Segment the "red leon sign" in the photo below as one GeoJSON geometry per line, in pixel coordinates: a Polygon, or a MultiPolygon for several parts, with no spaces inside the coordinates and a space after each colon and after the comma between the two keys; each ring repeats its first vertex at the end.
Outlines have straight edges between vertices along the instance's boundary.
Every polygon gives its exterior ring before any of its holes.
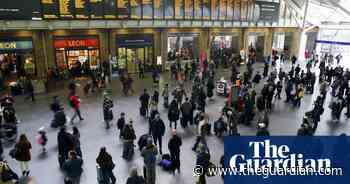
{"type": "Polygon", "coordinates": [[[98,39],[66,39],[62,40],[55,40],[54,43],[54,47],[57,48],[73,48],[90,47],[99,47],[99,44],[98,39]]]}

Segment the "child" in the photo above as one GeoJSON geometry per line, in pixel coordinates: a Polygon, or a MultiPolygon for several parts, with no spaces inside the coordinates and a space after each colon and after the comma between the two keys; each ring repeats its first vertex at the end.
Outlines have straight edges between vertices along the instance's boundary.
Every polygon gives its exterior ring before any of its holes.
{"type": "Polygon", "coordinates": [[[40,146],[42,146],[42,153],[46,153],[46,149],[45,147],[47,143],[48,140],[47,139],[45,128],[46,127],[42,127],[38,129],[37,141],[40,146]]]}
{"type": "Polygon", "coordinates": [[[117,127],[119,131],[119,137],[121,137],[121,132],[123,129],[125,125],[125,114],[126,113],[122,112],[119,119],[118,119],[117,123],[117,127]]]}

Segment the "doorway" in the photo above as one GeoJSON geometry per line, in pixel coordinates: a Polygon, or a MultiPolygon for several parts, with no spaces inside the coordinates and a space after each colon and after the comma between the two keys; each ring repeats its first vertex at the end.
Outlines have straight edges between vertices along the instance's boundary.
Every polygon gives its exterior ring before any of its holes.
{"type": "Polygon", "coordinates": [[[151,69],[153,62],[152,64],[153,52],[153,47],[149,46],[144,46],[146,47],[126,47],[118,48],[118,65],[120,69],[126,69],[128,73],[137,73],[140,71],[140,67],[142,67],[145,71],[149,71],[151,69]]]}

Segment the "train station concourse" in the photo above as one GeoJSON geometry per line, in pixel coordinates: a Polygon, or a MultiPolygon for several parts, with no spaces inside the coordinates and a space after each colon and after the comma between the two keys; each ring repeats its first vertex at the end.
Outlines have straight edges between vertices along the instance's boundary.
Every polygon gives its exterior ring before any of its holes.
{"type": "Polygon", "coordinates": [[[1,0],[0,8],[0,184],[199,184],[262,183],[258,182],[232,182],[228,173],[215,172],[232,164],[227,155],[232,147],[241,146],[237,140],[241,138],[282,137],[305,137],[310,139],[327,136],[331,138],[346,137],[350,132],[350,1],[346,0],[29,0],[1,0]]]}

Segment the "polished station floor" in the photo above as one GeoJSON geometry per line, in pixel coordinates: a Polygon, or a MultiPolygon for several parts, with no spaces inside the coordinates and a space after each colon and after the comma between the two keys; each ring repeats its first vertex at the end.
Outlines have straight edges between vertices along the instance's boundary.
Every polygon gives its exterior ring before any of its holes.
{"type": "MultiPolygon", "coordinates": [[[[50,93],[47,95],[38,95],[35,103],[24,101],[23,97],[16,97],[16,103],[17,115],[21,121],[19,125],[19,132],[27,134],[33,146],[32,153],[32,160],[30,164],[31,176],[36,184],[63,184],[63,174],[58,167],[57,154],[57,130],[49,128],[49,124],[54,115],[49,109],[49,105],[54,95],[59,95],[61,100],[64,103],[67,116],[72,117],[72,111],[68,104],[66,87],[62,88],[50,93]],[[41,126],[45,126],[48,133],[48,152],[45,156],[40,154],[40,149],[35,140],[37,131],[41,126]]],[[[131,167],[137,167],[140,173],[143,165],[143,161],[137,148],[133,160],[128,162],[121,157],[122,151],[122,143],[118,137],[115,122],[111,129],[107,130],[104,127],[102,111],[102,92],[98,92],[82,98],[81,112],[85,120],[75,124],[79,129],[81,133],[81,144],[84,162],[84,171],[81,180],[81,184],[97,184],[96,164],[95,160],[98,154],[100,147],[106,146],[108,151],[112,154],[116,167],[114,171],[117,178],[117,183],[125,183],[131,167]]],[[[135,94],[131,96],[126,97],[121,94],[120,82],[117,78],[113,80],[111,84],[113,99],[115,104],[114,113],[115,118],[118,118],[121,112],[125,112],[128,119],[133,118],[137,137],[147,132],[148,128],[148,124],[146,120],[139,116],[139,104],[138,97],[144,88],[149,89],[150,93],[153,93],[151,78],[149,73],[144,80],[140,80],[134,75],[135,80],[134,84],[135,94]]],[[[314,95],[306,95],[300,108],[294,108],[290,105],[285,103],[281,100],[274,101],[274,108],[270,116],[270,126],[269,128],[271,135],[295,135],[301,123],[302,119],[304,113],[312,108],[314,99],[318,94],[318,87],[316,83],[316,91],[314,95]]],[[[196,154],[191,149],[195,141],[195,127],[191,127],[185,130],[180,127],[177,132],[183,138],[183,145],[181,151],[181,173],[173,175],[164,171],[158,166],[156,179],[158,184],[194,184],[196,179],[192,173],[195,163],[196,154]]],[[[340,124],[333,124],[329,122],[330,118],[330,111],[328,107],[329,95],[325,107],[326,111],[323,115],[316,134],[321,135],[338,135],[342,133],[350,132],[350,128],[343,114],[340,124]]],[[[214,136],[208,137],[208,142],[211,154],[212,162],[218,164],[224,149],[223,140],[214,136]]],[[[207,101],[207,111],[209,114],[211,123],[219,117],[225,98],[215,95],[214,101],[207,101]]],[[[168,126],[167,111],[159,104],[159,110],[163,119],[167,126],[167,132],[163,139],[163,152],[167,154],[167,143],[171,135],[171,132],[168,126]]],[[[255,135],[256,131],[255,121],[250,127],[239,125],[239,132],[243,135],[255,135]]],[[[13,145],[7,145],[5,148],[5,158],[15,171],[19,172],[19,164],[8,156],[9,151],[13,145]]],[[[162,73],[161,86],[165,83],[169,83],[172,88],[176,85],[175,81],[169,80],[169,73],[162,73]]],[[[226,76],[227,80],[230,74],[229,70],[219,69],[216,77],[226,76]]],[[[208,183],[212,184],[223,183],[220,177],[212,177],[208,179],[208,183]]],[[[263,65],[258,63],[254,67],[255,71],[263,71],[263,65]]],[[[290,70],[290,65],[286,64],[282,66],[286,70],[290,70]]],[[[191,83],[189,81],[186,85],[189,91],[191,83]]],[[[82,96],[82,86],[79,89],[79,95],[82,96]]],[[[68,125],[68,130],[71,131],[71,125],[68,125]]],[[[240,68],[245,71],[245,66],[240,68]]],[[[162,105],[162,97],[160,103],[162,105]]]]}

